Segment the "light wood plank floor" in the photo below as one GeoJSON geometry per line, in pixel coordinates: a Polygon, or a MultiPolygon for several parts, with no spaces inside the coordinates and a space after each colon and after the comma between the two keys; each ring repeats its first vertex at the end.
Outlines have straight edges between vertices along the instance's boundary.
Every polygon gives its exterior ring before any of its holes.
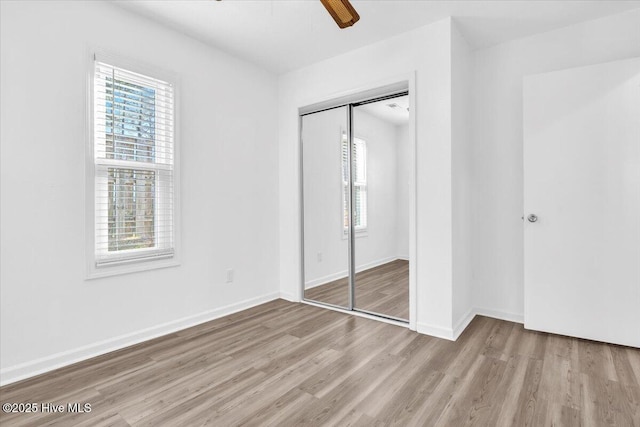
{"type": "Polygon", "coordinates": [[[368,426],[384,425],[415,426],[574,426],[640,426],[640,350],[528,331],[518,324],[477,316],[456,343],[411,332],[405,328],[307,305],[278,300],[229,316],[12,385],[0,389],[0,402],[91,402],[93,410],[87,414],[0,414],[1,426],[43,425],[106,426],[146,425],[287,426],[307,425],[368,426]]]}
{"type": "MultiPolygon", "coordinates": [[[[409,316],[409,261],[403,260],[397,260],[357,273],[356,278],[355,296],[356,308],[401,319],[408,320],[409,316]]],[[[305,298],[316,301],[344,307],[348,306],[348,278],[343,278],[329,283],[305,290],[305,298]]]]}

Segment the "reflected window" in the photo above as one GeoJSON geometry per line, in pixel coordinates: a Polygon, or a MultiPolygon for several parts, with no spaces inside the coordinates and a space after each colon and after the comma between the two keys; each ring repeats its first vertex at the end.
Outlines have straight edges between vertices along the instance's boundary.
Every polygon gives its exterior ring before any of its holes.
{"type": "MultiPolygon", "coordinates": [[[[354,138],[352,158],[353,160],[353,175],[354,207],[353,211],[354,215],[354,228],[356,232],[364,232],[367,228],[367,151],[366,142],[359,138],[354,138]]],[[[348,157],[349,145],[346,133],[343,132],[341,144],[342,160],[343,206],[343,233],[347,235],[349,224],[348,196],[349,176],[348,157]]]]}

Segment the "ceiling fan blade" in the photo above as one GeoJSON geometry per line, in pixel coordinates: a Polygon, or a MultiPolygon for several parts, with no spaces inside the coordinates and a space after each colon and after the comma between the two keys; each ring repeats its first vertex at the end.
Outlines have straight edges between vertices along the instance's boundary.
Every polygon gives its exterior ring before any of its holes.
{"type": "Polygon", "coordinates": [[[345,28],[351,26],[360,19],[359,15],[350,3],[349,0],[320,0],[340,28],[345,28]]]}

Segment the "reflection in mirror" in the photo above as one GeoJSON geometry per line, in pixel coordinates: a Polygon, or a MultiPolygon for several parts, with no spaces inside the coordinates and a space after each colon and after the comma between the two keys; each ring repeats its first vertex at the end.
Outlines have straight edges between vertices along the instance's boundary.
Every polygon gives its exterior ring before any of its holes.
{"type": "Polygon", "coordinates": [[[345,149],[347,122],[347,106],[302,116],[302,156],[304,277],[304,295],[305,299],[347,308],[349,304],[349,267],[348,243],[345,225],[349,219],[344,209],[345,193],[348,183],[348,169],[345,163],[348,153],[345,149]]]}
{"type": "Polygon", "coordinates": [[[356,273],[355,282],[355,309],[406,321],[409,316],[409,104],[408,95],[398,97],[354,106],[352,127],[354,139],[352,162],[354,177],[354,219],[355,231],[354,248],[356,273]]]}

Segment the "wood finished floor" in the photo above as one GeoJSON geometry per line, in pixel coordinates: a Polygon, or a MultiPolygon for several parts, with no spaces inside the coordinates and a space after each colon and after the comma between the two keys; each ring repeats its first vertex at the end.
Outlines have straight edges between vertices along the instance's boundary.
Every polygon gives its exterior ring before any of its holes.
{"type": "MultiPolygon", "coordinates": [[[[409,320],[409,261],[403,260],[394,260],[394,261],[357,273],[356,278],[355,296],[356,308],[401,319],[409,320]]],[[[305,298],[315,301],[327,303],[343,307],[348,306],[348,278],[344,278],[309,289],[305,290],[305,298]]]]}
{"type": "Polygon", "coordinates": [[[456,343],[411,332],[405,328],[308,305],[277,300],[226,317],[24,381],[0,388],[0,402],[90,402],[93,410],[87,414],[0,414],[1,426],[43,425],[104,426],[148,425],[285,426],[307,425],[368,426],[386,425],[415,426],[579,426],[640,426],[640,350],[528,331],[519,324],[477,316],[456,343]]]}

